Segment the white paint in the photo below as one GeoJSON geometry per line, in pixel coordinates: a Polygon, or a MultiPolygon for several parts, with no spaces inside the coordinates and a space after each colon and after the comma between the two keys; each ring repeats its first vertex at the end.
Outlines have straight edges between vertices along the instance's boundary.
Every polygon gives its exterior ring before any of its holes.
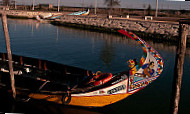
{"type": "Polygon", "coordinates": [[[101,89],[94,91],[86,93],[77,94],[73,94],[70,96],[75,96],[79,97],[84,96],[101,96],[108,95],[119,94],[123,94],[127,93],[128,85],[128,79],[127,79],[123,81],[114,85],[110,86],[106,88],[101,89]],[[122,90],[116,92],[112,94],[108,94],[107,92],[112,89],[116,88],[117,87],[122,85],[125,85],[126,88],[122,90]],[[104,93],[99,93],[102,91],[104,91],[104,93]]]}

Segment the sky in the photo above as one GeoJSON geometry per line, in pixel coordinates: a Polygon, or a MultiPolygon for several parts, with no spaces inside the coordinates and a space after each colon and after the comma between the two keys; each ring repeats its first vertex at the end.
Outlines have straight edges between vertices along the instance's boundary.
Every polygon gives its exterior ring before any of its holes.
{"type": "MultiPolygon", "coordinates": [[[[159,9],[173,9],[190,10],[190,2],[186,2],[183,0],[158,0],[159,2],[159,9]]],[[[156,0],[120,0],[120,7],[125,8],[138,8],[142,9],[147,8],[149,4],[151,5],[154,10],[156,5],[156,0]]],[[[60,0],[60,5],[68,6],[87,7],[94,6],[94,1],[96,0],[60,0]]],[[[57,5],[57,0],[35,0],[35,4],[44,3],[50,3],[54,5],[57,5]]],[[[33,3],[31,2],[34,0],[16,0],[17,2],[17,4],[24,4],[28,5],[33,3]]],[[[96,6],[101,7],[106,7],[106,5],[104,3],[105,0],[97,0],[98,5],[96,6]]]]}

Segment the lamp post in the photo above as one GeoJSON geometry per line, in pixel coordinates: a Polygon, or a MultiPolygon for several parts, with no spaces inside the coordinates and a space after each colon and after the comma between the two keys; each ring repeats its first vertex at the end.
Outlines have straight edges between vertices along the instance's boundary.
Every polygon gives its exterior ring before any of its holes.
{"type": "Polygon", "coordinates": [[[34,10],[34,8],[35,0],[33,0],[33,5],[32,10],[34,10]]]}
{"type": "Polygon", "coordinates": [[[58,4],[57,2],[58,6],[58,13],[60,9],[60,0],[58,0],[58,4]]]}
{"type": "Polygon", "coordinates": [[[156,0],[156,8],[155,17],[157,17],[158,13],[158,0],[156,0]]]}
{"type": "Polygon", "coordinates": [[[15,1],[15,9],[17,9],[16,2],[16,0],[15,1]]]}
{"type": "Polygon", "coordinates": [[[97,6],[97,0],[95,0],[95,14],[96,16],[97,6]]]}

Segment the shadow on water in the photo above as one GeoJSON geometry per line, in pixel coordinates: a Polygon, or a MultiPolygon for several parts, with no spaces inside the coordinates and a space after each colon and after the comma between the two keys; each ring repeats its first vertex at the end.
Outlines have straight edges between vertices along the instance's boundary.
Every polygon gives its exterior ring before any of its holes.
{"type": "Polygon", "coordinates": [[[68,106],[56,104],[49,102],[38,100],[31,99],[29,102],[21,102],[13,100],[10,94],[5,91],[5,89],[0,89],[0,103],[1,107],[0,108],[0,112],[9,113],[17,113],[34,114],[62,114],[60,113],[67,114],[98,114],[102,112],[98,112],[96,108],[84,108],[80,107],[68,106]]]}

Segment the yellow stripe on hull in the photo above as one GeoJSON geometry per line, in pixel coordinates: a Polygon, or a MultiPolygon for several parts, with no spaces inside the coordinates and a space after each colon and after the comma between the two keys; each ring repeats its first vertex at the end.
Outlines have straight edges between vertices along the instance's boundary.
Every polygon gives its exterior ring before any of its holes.
{"type": "Polygon", "coordinates": [[[89,107],[87,106],[94,107],[102,107],[107,105],[112,104],[125,98],[129,96],[130,95],[132,94],[115,94],[117,95],[113,95],[97,96],[92,96],[86,97],[88,96],[80,97],[71,97],[71,103],[70,101],[69,105],[82,106],[89,107]]]}
{"type": "Polygon", "coordinates": [[[54,102],[60,104],[62,104],[61,98],[62,100],[62,95],[53,95],[39,94],[30,94],[29,97],[34,99],[43,100],[54,102]]]}
{"type": "MultiPolygon", "coordinates": [[[[127,97],[132,94],[116,94],[114,95],[110,95],[94,96],[84,96],[78,97],[80,96],[75,97],[77,96],[72,96],[71,99],[71,103],[70,101],[69,105],[79,106],[90,107],[102,107],[107,105],[112,104],[123,99],[127,97]]],[[[31,94],[28,96],[34,99],[43,99],[47,101],[56,102],[54,103],[62,104],[61,98],[63,97],[60,95],[52,95],[36,94],[31,94]]]]}

